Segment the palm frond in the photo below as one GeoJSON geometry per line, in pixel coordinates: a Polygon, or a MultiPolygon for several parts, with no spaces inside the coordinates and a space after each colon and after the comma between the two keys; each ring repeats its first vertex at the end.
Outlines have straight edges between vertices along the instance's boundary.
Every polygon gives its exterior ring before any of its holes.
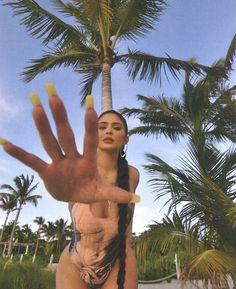
{"type": "Polygon", "coordinates": [[[103,0],[78,0],[74,1],[79,9],[81,10],[81,14],[82,13],[88,17],[92,23],[97,24],[97,22],[99,18],[103,18],[106,22],[110,23],[111,21],[112,13],[112,9],[109,3],[111,1],[103,0]]]}
{"type": "Polygon", "coordinates": [[[163,257],[167,257],[168,259],[173,260],[176,253],[183,258],[188,258],[192,256],[204,248],[204,245],[199,238],[197,231],[197,229],[192,226],[191,222],[187,222],[179,216],[177,212],[174,212],[172,217],[165,216],[160,224],[158,221],[150,225],[148,229],[139,236],[136,240],[135,245],[135,249],[136,255],[138,259],[141,263],[145,265],[145,260],[151,257],[152,261],[155,258],[159,259],[163,257]]]}
{"type": "Polygon", "coordinates": [[[104,0],[78,0],[80,1],[76,1],[79,8],[82,12],[85,16],[86,15],[93,25],[95,25],[99,31],[100,36],[105,57],[107,56],[107,45],[110,39],[110,29],[112,18],[112,10],[110,5],[110,1],[104,0]]]}
{"type": "Polygon", "coordinates": [[[236,92],[236,87],[232,85],[232,87],[224,89],[219,91],[220,95],[215,103],[217,105],[218,109],[217,114],[215,114],[213,119],[212,120],[215,126],[213,132],[215,134],[221,135],[229,139],[233,142],[236,143],[236,102],[234,98],[235,98],[236,92]]]}
{"type": "MultiPolygon", "coordinates": [[[[19,0],[21,1],[8,2],[3,5],[10,6],[14,11],[14,15],[18,15],[22,16],[21,20],[21,24],[25,25],[28,31],[33,37],[42,38],[42,44],[47,45],[51,42],[56,41],[58,46],[61,42],[66,42],[68,43],[77,39],[78,42],[85,43],[87,42],[87,38],[85,36],[80,30],[73,26],[66,23],[59,18],[43,8],[36,1],[32,0],[19,0]]],[[[94,45],[92,48],[95,49],[94,45]]]]}
{"type": "Polygon", "coordinates": [[[24,188],[26,189],[27,188],[28,195],[29,195],[38,188],[38,184],[40,183],[36,183],[36,185],[35,185],[31,187],[30,187],[32,183],[29,184],[29,185],[24,188]]]}
{"type": "Polygon", "coordinates": [[[136,50],[129,50],[129,54],[118,56],[119,61],[126,61],[126,66],[128,73],[132,80],[135,80],[139,75],[139,79],[148,81],[149,83],[153,83],[162,82],[162,78],[163,72],[168,81],[170,74],[175,80],[179,80],[182,75],[182,71],[188,71],[196,74],[197,75],[201,75],[205,72],[209,72],[211,68],[203,65],[198,64],[192,61],[187,61],[176,59],[169,57],[159,57],[155,56],[136,50]]]}
{"type": "Polygon", "coordinates": [[[115,11],[112,25],[113,29],[114,37],[112,43],[112,48],[114,49],[117,39],[129,39],[134,40],[138,37],[145,36],[148,31],[154,29],[156,23],[159,19],[167,5],[166,1],[160,0],[153,1],[145,0],[139,1],[141,0],[133,0],[131,1],[123,1],[122,5],[117,6],[115,11]]]}
{"type": "Polygon", "coordinates": [[[218,84],[223,80],[223,81],[227,80],[229,76],[229,72],[225,65],[225,60],[222,58],[221,58],[211,64],[211,69],[205,72],[207,73],[202,81],[203,85],[204,83],[204,82],[211,86],[212,90],[217,87],[218,84]]]}
{"type": "Polygon", "coordinates": [[[201,280],[207,285],[209,281],[212,285],[212,288],[218,289],[223,288],[227,288],[227,276],[232,274],[235,278],[236,270],[235,271],[236,266],[236,260],[235,256],[231,256],[223,252],[213,249],[205,251],[198,255],[193,257],[189,262],[185,268],[182,274],[182,278],[184,281],[193,280],[191,281],[197,280],[201,280]]]}
{"type": "Polygon", "coordinates": [[[177,141],[183,135],[192,133],[191,128],[188,124],[185,113],[182,106],[180,102],[175,99],[171,98],[161,97],[146,97],[138,94],[138,100],[141,100],[143,104],[141,109],[131,108],[133,109],[125,108],[119,111],[123,114],[128,117],[132,116],[139,119],[142,125],[130,130],[130,134],[142,134],[146,136],[152,135],[156,137],[163,135],[167,138],[169,138],[173,141],[177,141]]]}
{"type": "Polygon", "coordinates": [[[228,70],[232,70],[232,66],[234,61],[234,58],[236,54],[236,34],[235,34],[232,40],[228,49],[227,54],[225,60],[225,65],[228,70]]]}
{"type": "Polygon", "coordinates": [[[92,92],[92,88],[94,83],[98,78],[101,72],[102,71],[98,68],[99,69],[87,69],[83,70],[83,69],[78,70],[79,73],[83,75],[83,78],[81,82],[81,88],[80,92],[81,96],[81,105],[83,105],[85,101],[87,95],[91,94],[92,92]]]}
{"type": "Polygon", "coordinates": [[[97,28],[92,21],[88,18],[86,14],[85,14],[81,11],[80,6],[77,1],[72,1],[75,2],[74,5],[71,3],[65,3],[62,1],[58,0],[54,0],[55,7],[57,7],[57,9],[60,13],[66,17],[74,17],[74,19],[77,25],[76,24],[76,29],[80,31],[80,32],[83,36],[82,39],[86,39],[86,43],[92,48],[96,51],[98,51],[98,45],[99,36],[97,28]]]}
{"type": "Polygon", "coordinates": [[[8,212],[13,211],[17,206],[17,202],[16,198],[14,194],[6,193],[0,193],[0,208],[8,212]]]}
{"type": "Polygon", "coordinates": [[[13,188],[15,187],[11,187],[13,186],[7,184],[3,184],[3,186],[2,184],[0,188],[2,189],[6,189],[10,191],[10,192],[14,194],[18,192],[13,188]]]}
{"type": "Polygon", "coordinates": [[[24,204],[29,203],[31,203],[36,207],[38,203],[38,200],[42,198],[42,196],[40,195],[34,195],[32,196],[28,196],[26,199],[25,197],[24,204]]]}
{"type": "Polygon", "coordinates": [[[55,68],[58,67],[64,66],[65,67],[72,66],[74,70],[78,69],[79,65],[84,61],[85,62],[94,58],[94,56],[92,53],[85,51],[81,51],[70,49],[68,49],[62,50],[58,48],[58,49],[51,53],[45,53],[42,58],[38,59],[35,59],[30,61],[32,64],[26,67],[24,72],[21,74],[25,78],[23,78],[25,82],[28,82],[35,78],[37,75],[55,68]]]}
{"type": "Polygon", "coordinates": [[[191,181],[183,171],[174,168],[170,166],[160,158],[152,154],[146,154],[146,158],[151,163],[143,166],[145,170],[147,170],[151,177],[148,183],[150,183],[153,191],[156,195],[155,201],[165,195],[170,195],[170,197],[165,204],[170,203],[169,207],[169,211],[176,207],[181,201],[183,201],[182,197],[182,193],[186,188],[187,184],[191,182],[191,181]]]}

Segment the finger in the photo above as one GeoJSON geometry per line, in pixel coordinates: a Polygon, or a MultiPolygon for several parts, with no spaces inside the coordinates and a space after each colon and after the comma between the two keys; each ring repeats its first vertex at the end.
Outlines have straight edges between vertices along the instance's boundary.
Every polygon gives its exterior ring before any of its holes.
{"type": "Polygon", "coordinates": [[[45,170],[48,165],[47,163],[42,160],[38,157],[33,154],[27,152],[19,147],[18,147],[7,141],[6,140],[4,144],[2,144],[4,149],[8,154],[17,159],[21,162],[35,171],[39,174],[44,170],[45,170]]]}
{"type": "Polygon", "coordinates": [[[66,110],[62,101],[59,97],[54,87],[51,83],[47,83],[45,86],[49,96],[49,103],[55,123],[59,142],[61,147],[67,156],[70,157],[78,156],[78,152],[76,146],[75,138],[73,132],[69,123],[67,115],[66,110]]]}
{"type": "Polygon", "coordinates": [[[97,201],[100,201],[109,200],[113,202],[120,203],[139,203],[140,201],[140,196],[136,194],[130,193],[116,186],[99,185],[97,188],[97,189],[95,197],[97,201]]]}
{"type": "Polygon", "coordinates": [[[84,151],[83,153],[85,157],[92,161],[96,161],[97,150],[98,140],[98,124],[97,115],[93,108],[89,108],[86,110],[85,117],[85,128],[84,147],[84,151]]]}
{"type": "Polygon", "coordinates": [[[33,109],[32,113],[35,124],[36,127],[38,131],[44,148],[52,160],[55,161],[60,159],[64,156],[59,145],[52,131],[46,114],[41,103],[39,96],[35,93],[31,93],[30,96],[31,101],[33,105],[33,109]]]}

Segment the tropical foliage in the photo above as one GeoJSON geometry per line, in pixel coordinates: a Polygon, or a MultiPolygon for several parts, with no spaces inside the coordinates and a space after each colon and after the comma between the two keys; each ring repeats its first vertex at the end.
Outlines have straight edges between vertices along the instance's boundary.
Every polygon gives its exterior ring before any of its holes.
{"type": "Polygon", "coordinates": [[[36,217],[34,221],[34,224],[35,222],[38,226],[38,228],[36,234],[36,242],[34,254],[34,258],[35,258],[38,250],[40,235],[40,232],[43,224],[45,223],[45,219],[42,217],[36,217]]]}
{"type": "MultiPolygon", "coordinates": [[[[67,225],[67,221],[61,218],[54,222],[50,221],[42,223],[40,218],[43,218],[38,216],[35,220],[41,224],[36,231],[33,231],[30,225],[26,224],[22,226],[17,225],[15,226],[14,241],[12,251],[13,256],[16,256],[20,254],[28,254],[31,258],[31,262],[34,262],[34,260],[41,260],[41,258],[45,259],[46,261],[45,265],[49,263],[49,257],[53,254],[54,258],[54,262],[57,262],[61,253],[65,246],[70,240],[72,236],[72,229],[71,225],[67,225]]],[[[6,225],[2,240],[4,244],[9,241],[14,223],[14,220],[6,225]]],[[[1,246],[2,250],[5,246],[1,246]]]]}
{"type": "Polygon", "coordinates": [[[11,234],[8,246],[8,250],[7,255],[10,256],[12,251],[12,247],[15,230],[23,205],[28,204],[26,203],[31,203],[35,206],[37,206],[38,200],[42,197],[39,195],[32,195],[33,191],[37,189],[37,184],[32,186],[34,180],[34,176],[30,176],[32,177],[30,179],[28,175],[26,176],[26,177],[23,175],[19,176],[14,179],[15,187],[15,188],[9,184],[5,184],[1,185],[1,189],[7,190],[11,192],[9,193],[4,193],[3,196],[9,195],[8,196],[12,195],[13,197],[16,201],[17,206],[16,211],[16,215],[11,234]]]}
{"type": "Polygon", "coordinates": [[[233,49],[223,62],[227,78],[222,78],[210,73],[203,78],[193,82],[190,74],[186,74],[182,98],[152,97],[138,96],[144,106],[140,109],[123,109],[124,114],[137,117],[140,121],[141,125],[130,132],[147,136],[152,135],[158,137],[163,135],[173,141],[185,140],[187,148],[185,153],[182,157],[178,167],[173,167],[157,156],[152,154],[146,154],[148,162],[144,167],[150,175],[150,183],[158,199],[163,196],[169,197],[166,203],[169,207],[170,217],[166,217],[161,224],[157,223],[153,225],[138,239],[136,248],[138,257],[145,259],[146,254],[158,257],[168,255],[173,260],[176,253],[181,260],[182,280],[203,280],[207,286],[209,280],[214,288],[221,288],[226,285],[229,275],[236,282],[236,181],[236,151],[234,146],[224,151],[218,147],[219,142],[228,140],[235,143],[236,131],[236,113],[235,86],[228,86],[228,77],[232,68],[227,57],[235,55],[235,36],[228,50],[233,49]]]}
{"type": "Polygon", "coordinates": [[[0,194],[0,208],[4,211],[6,211],[6,217],[3,225],[2,228],[0,236],[0,243],[2,240],[3,234],[8,220],[9,214],[15,210],[17,205],[15,197],[12,195],[1,193],[0,194]]]}
{"type": "Polygon", "coordinates": [[[34,264],[30,261],[19,264],[19,262],[12,262],[6,263],[6,260],[0,258],[0,288],[9,289],[29,289],[27,288],[34,289],[51,289],[55,288],[55,273],[49,270],[47,270],[38,264],[34,264]]]}
{"type": "Polygon", "coordinates": [[[151,82],[161,80],[161,75],[168,71],[174,78],[178,79],[182,70],[195,71],[197,74],[210,69],[202,65],[199,65],[192,60],[186,61],[171,58],[169,55],[162,57],[150,55],[144,52],[127,48],[127,53],[123,54],[119,54],[117,50],[117,46],[122,41],[135,41],[138,37],[142,37],[155,28],[167,5],[165,0],[117,0],[113,1],[75,0],[65,2],[60,0],[55,0],[51,3],[58,13],[54,14],[40,6],[37,1],[31,0],[23,0],[19,1],[5,1],[5,5],[10,6],[14,11],[14,15],[20,15],[21,19],[21,24],[25,26],[32,37],[39,38],[48,49],[41,58],[32,60],[30,65],[23,71],[24,80],[28,82],[35,78],[38,74],[63,66],[72,68],[72,70],[82,75],[81,85],[82,103],[86,96],[91,93],[94,82],[102,75],[102,111],[112,109],[111,75],[111,70],[115,64],[119,63],[124,65],[130,78],[134,80],[138,77],[151,82]],[[67,17],[71,20],[68,22],[65,21],[67,17]]]}

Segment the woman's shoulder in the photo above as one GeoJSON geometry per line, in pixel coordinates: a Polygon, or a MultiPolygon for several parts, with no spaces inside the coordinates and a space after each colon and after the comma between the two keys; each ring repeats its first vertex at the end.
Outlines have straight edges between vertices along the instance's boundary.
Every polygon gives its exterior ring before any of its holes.
{"type": "Polygon", "coordinates": [[[138,169],[136,167],[129,165],[129,177],[131,182],[134,186],[134,188],[136,188],[139,182],[139,174],[140,176],[138,169]]]}
{"type": "Polygon", "coordinates": [[[129,166],[129,171],[130,175],[132,175],[138,177],[139,177],[139,172],[137,168],[133,166],[129,165],[128,168],[129,166]]]}

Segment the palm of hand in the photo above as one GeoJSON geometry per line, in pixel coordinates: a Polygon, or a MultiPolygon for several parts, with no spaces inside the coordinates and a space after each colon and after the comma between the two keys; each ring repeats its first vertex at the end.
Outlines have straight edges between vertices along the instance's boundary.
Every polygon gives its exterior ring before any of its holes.
{"type": "Polygon", "coordinates": [[[65,158],[57,162],[55,162],[49,165],[45,169],[40,175],[48,191],[55,199],[68,202],[73,202],[82,200],[86,203],[90,201],[96,194],[98,184],[97,183],[97,168],[95,163],[88,160],[82,156],[78,156],[73,158],[65,158]]]}

